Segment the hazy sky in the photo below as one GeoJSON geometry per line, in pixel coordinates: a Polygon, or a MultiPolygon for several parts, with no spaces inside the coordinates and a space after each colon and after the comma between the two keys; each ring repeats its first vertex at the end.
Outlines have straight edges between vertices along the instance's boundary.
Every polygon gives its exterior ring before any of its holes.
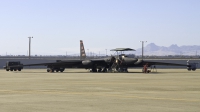
{"type": "Polygon", "coordinates": [[[110,49],[120,47],[128,47],[136,49],[141,47],[140,40],[144,40],[149,41],[145,44],[154,43],[160,46],[169,46],[172,44],[177,44],[178,46],[185,45],[200,45],[200,0],[0,0],[0,55],[10,54],[14,55],[18,54],[23,55],[27,55],[28,45],[28,37],[33,35],[32,44],[32,54],[51,55],[61,54],[65,55],[66,53],[70,54],[79,53],[79,40],[83,40],[85,45],[85,49],[97,53],[105,54],[105,49],[110,49]]]}

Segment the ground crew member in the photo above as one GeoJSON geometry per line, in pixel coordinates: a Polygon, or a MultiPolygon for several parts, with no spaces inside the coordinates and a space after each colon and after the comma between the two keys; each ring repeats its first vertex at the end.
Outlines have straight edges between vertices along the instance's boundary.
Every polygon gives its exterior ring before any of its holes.
{"type": "Polygon", "coordinates": [[[148,62],[145,66],[144,64],[144,73],[147,73],[148,66],[148,62]]]}

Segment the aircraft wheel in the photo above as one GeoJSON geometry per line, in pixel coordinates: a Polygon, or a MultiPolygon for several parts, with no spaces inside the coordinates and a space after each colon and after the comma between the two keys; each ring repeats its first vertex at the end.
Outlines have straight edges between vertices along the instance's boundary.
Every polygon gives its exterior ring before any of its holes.
{"type": "Polygon", "coordinates": [[[99,67],[98,72],[102,72],[102,69],[100,68],[99,67]]]}
{"type": "Polygon", "coordinates": [[[59,72],[59,70],[56,70],[56,72],[59,72]]]}
{"type": "Polygon", "coordinates": [[[51,72],[54,72],[54,69],[51,69],[51,72]]]}
{"type": "Polygon", "coordinates": [[[109,71],[105,68],[104,72],[108,72],[109,71]]]}
{"type": "Polygon", "coordinates": [[[115,71],[119,72],[122,72],[120,69],[115,71]]]}
{"type": "Polygon", "coordinates": [[[18,69],[18,71],[21,71],[21,69],[18,69]]]}
{"type": "Polygon", "coordinates": [[[128,73],[128,69],[126,69],[128,68],[124,69],[124,72],[128,73]]]}
{"type": "Polygon", "coordinates": [[[60,72],[62,72],[66,69],[60,69],[60,72]]]}
{"type": "Polygon", "coordinates": [[[108,70],[109,74],[110,73],[114,71],[111,69],[108,70]]]}
{"type": "Polygon", "coordinates": [[[191,69],[188,69],[188,71],[191,71],[191,69]]]}
{"type": "Polygon", "coordinates": [[[92,68],[92,72],[97,72],[97,69],[96,68],[92,68]]]}
{"type": "Polygon", "coordinates": [[[16,69],[13,70],[16,71],[16,69]]]}
{"type": "Polygon", "coordinates": [[[118,72],[124,72],[124,69],[123,68],[119,68],[115,70],[118,72]]]}
{"type": "Polygon", "coordinates": [[[50,72],[49,68],[48,70],[47,68],[47,72],[50,72]]]}
{"type": "Polygon", "coordinates": [[[9,70],[12,71],[13,71],[13,69],[9,70]]]}
{"type": "Polygon", "coordinates": [[[6,69],[6,71],[9,71],[9,69],[6,69]]]}
{"type": "Polygon", "coordinates": [[[103,72],[107,72],[107,69],[105,68],[101,71],[103,72]]]}

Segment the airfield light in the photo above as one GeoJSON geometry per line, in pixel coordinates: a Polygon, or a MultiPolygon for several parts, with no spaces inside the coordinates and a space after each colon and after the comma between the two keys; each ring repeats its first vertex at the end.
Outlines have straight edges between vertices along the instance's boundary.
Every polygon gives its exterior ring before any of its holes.
{"type": "Polygon", "coordinates": [[[139,41],[142,42],[142,59],[143,61],[144,49],[144,42],[148,42],[146,41],[139,41]]]}
{"type": "Polygon", "coordinates": [[[29,39],[29,60],[31,56],[31,38],[34,38],[32,37],[28,37],[29,39]]]}

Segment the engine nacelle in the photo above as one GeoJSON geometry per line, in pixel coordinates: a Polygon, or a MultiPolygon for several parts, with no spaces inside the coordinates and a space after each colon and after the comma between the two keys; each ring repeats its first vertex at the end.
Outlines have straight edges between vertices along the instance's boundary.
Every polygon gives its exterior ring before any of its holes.
{"type": "Polygon", "coordinates": [[[127,65],[132,64],[133,64],[139,60],[136,58],[123,58],[123,59],[125,63],[123,64],[129,64],[127,65]]]}
{"type": "Polygon", "coordinates": [[[89,60],[85,60],[81,62],[83,63],[81,64],[88,66],[93,65],[93,62],[89,60]]]}

